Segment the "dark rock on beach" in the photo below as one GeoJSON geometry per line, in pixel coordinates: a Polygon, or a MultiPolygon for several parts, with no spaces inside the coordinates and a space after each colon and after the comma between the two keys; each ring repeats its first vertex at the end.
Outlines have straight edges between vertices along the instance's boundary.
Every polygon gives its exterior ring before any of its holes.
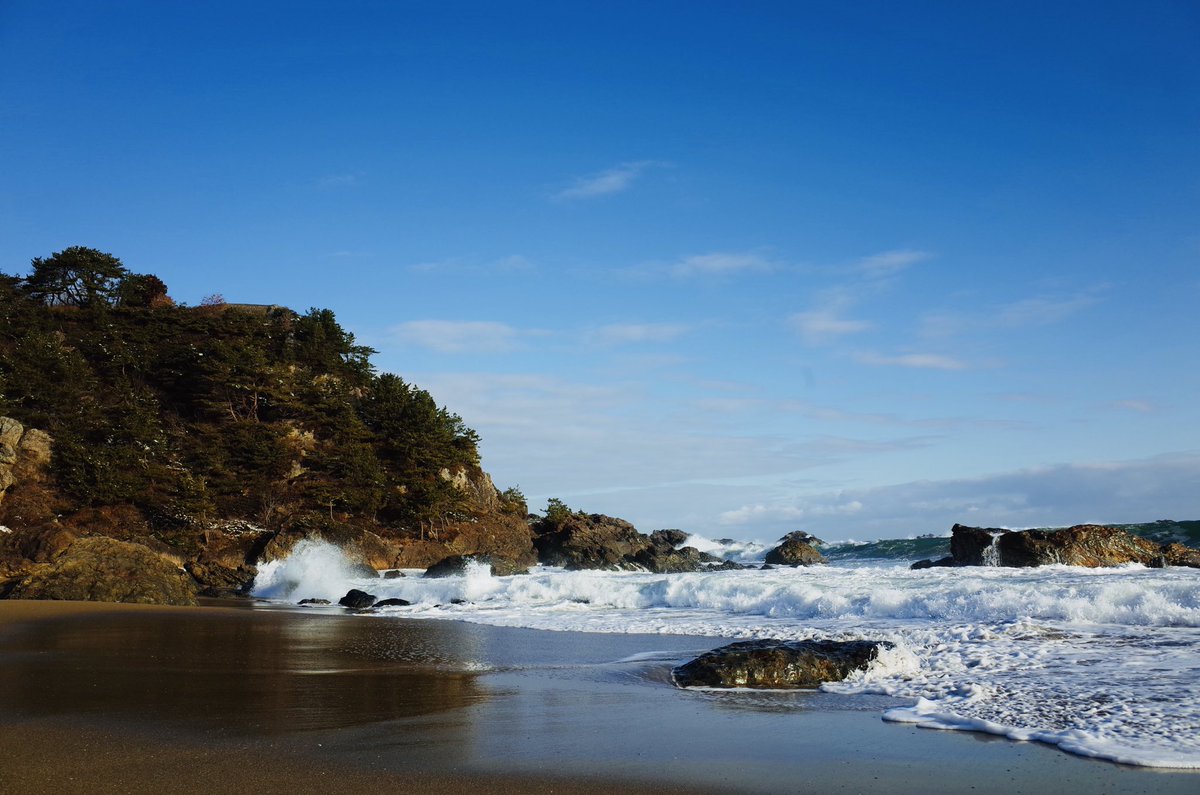
{"type": "Polygon", "coordinates": [[[773,565],[804,566],[826,563],[825,559],[814,546],[823,542],[803,531],[795,531],[781,538],[781,544],[768,552],[765,558],[765,563],[773,565]]]}
{"type": "Polygon", "coordinates": [[[320,598],[307,598],[299,601],[298,605],[315,605],[319,606],[332,604],[329,600],[320,598]]]}
{"type": "Polygon", "coordinates": [[[406,576],[403,572],[394,569],[383,572],[383,579],[393,579],[402,578],[406,576]]]}
{"type": "Polygon", "coordinates": [[[673,669],[672,676],[677,687],[690,687],[788,689],[815,688],[823,683],[843,680],[854,671],[861,670],[878,657],[880,648],[889,648],[893,645],[885,641],[854,641],[810,640],[804,641],[756,640],[735,643],[712,650],[689,662],[673,669]]]}
{"type": "Polygon", "coordinates": [[[371,607],[377,602],[377,597],[357,589],[351,589],[347,594],[340,599],[338,604],[352,609],[366,609],[371,607]]]}
{"type": "Polygon", "coordinates": [[[409,606],[412,604],[410,601],[398,598],[388,598],[376,602],[373,606],[374,608],[394,606],[409,606]]]}

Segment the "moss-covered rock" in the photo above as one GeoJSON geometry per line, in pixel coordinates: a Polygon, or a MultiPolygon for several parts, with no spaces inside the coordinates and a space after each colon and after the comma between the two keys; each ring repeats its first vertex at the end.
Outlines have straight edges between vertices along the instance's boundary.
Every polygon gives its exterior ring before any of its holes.
{"type": "Polygon", "coordinates": [[[196,605],[196,589],[191,579],[173,563],[156,554],[146,547],[103,537],[78,539],[53,562],[34,566],[9,594],[9,598],[113,602],[174,605],[196,605]]]}

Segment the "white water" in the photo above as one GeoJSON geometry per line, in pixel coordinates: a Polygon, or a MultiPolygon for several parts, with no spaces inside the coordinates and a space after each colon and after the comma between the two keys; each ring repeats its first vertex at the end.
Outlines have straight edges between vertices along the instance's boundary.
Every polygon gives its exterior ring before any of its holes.
{"type": "Polygon", "coordinates": [[[1138,765],[1200,768],[1200,572],[1189,569],[1087,569],[1057,566],[1028,569],[982,567],[912,571],[901,565],[860,565],[666,575],[539,569],[529,576],[494,578],[481,565],[456,578],[355,579],[338,551],[325,543],[304,543],[287,559],[262,566],[254,594],[287,602],[314,596],[335,600],[352,587],[413,602],[411,607],[382,609],[380,615],[449,619],[557,630],[800,639],[814,637],[886,639],[898,644],[866,673],[824,688],[838,693],[881,693],[913,700],[913,706],[890,710],[884,718],[934,727],[986,731],[1017,739],[1050,742],[1070,752],[1138,765]]]}

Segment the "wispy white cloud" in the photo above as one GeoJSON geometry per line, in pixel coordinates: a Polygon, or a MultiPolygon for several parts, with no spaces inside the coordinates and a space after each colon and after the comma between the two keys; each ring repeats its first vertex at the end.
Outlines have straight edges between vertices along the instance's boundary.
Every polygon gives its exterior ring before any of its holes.
{"type": "MultiPolygon", "coordinates": [[[[887,290],[900,272],[930,257],[929,252],[907,249],[896,249],[865,257],[857,261],[849,270],[852,277],[822,291],[818,296],[815,307],[791,315],[788,319],[789,326],[799,333],[805,344],[815,347],[832,343],[843,337],[871,330],[876,326],[871,321],[847,317],[847,313],[872,296],[887,290]]],[[[838,271],[845,275],[845,268],[838,271]]]]}
{"type": "Polygon", "coordinates": [[[849,500],[842,502],[835,501],[808,503],[802,506],[753,504],[720,513],[718,517],[718,523],[725,526],[743,526],[749,524],[773,524],[834,516],[852,516],[861,512],[865,506],[859,500],[849,500]]]}
{"type": "Polygon", "coordinates": [[[589,335],[590,340],[601,345],[616,345],[646,343],[661,343],[670,342],[680,338],[692,329],[689,325],[677,323],[621,323],[602,326],[589,335]]]}
{"type": "Polygon", "coordinates": [[[697,276],[721,276],[747,272],[768,272],[776,269],[777,265],[760,253],[752,252],[716,252],[685,257],[670,267],[670,274],[683,278],[697,276]]]}
{"type": "Polygon", "coordinates": [[[392,329],[393,336],[404,343],[448,354],[473,353],[502,353],[516,350],[524,333],[516,328],[505,323],[486,321],[465,321],[419,320],[406,322],[392,329]]]}
{"type": "Polygon", "coordinates": [[[854,265],[854,271],[868,278],[875,279],[893,275],[931,257],[930,253],[925,251],[906,249],[899,249],[884,252],[863,258],[854,265]]]}
{"type": "Polygon", "coordinates": [[[1158,412],[1158,406],[1151,401],[1143,399],[1126,399],[1114,401],[1110,404],[1112,408],[1120,410],[1146,414],[1158,412]]]}
{"type": "Polygon", "coordinates": [[[1036,296],[971,313],[951,312],[930,313],[921,318],[920,334],[927,338],[938,338],[954,336],[964,333],[1013,330],[1042,327],[1061,322],[1099,303],[1102,299],[1105,286],[1097,286],[1070,295],[1054,296],[1036,296]]]}
{"type": "Polygon", "coordinates": [[[891,366],[920,369],[930,369],[954,371],[967,369],[967,364],[959,359],[945,355],[929,353],[914,353],[889,356],[871,352],[860,352],[855,355],[855,359],[861,363],[873,366],[891,366]]]}
{"type": "Polygon", "coordinates": [[[645,160],[624,163],[602,172],[576,179],[572,185],[554,194],[553,198],[558,201],[569,201],[589,199],[620,193],[629,189],[648,169],[661,164],[656,161],[645,160]]]}
{"type": "Polygon", "coordinates": [[[817,520],[803,528],[823,538],[895,538],[914,533],[947,532],[955,522],[1009,528],[1060,526],[1090,522],[1101,523],[1151,521],[1161,518],[1190,519],[1195,511],[1194,495],[1200,486],[1200,457],[1193,454],[1170,454],[1142,460],[1064,464],[1006,472],[969,479],[919,481],[879,487],[814,493],[798,498],[749,502],[713,514],[718,525],[740,529],[739,537],[772,537],[793,528],[796,521],[817,520]]]}
{"type": "Polygon", "coordinates": [[[873,329],[873,324],[867,321],[845,318],[840,315],[840,307],[836,305],[794,314],[788,318],[788,325],[799,333],[806,345],[815,346],[827,344],[847,335],[859,333],[873,329]]]}

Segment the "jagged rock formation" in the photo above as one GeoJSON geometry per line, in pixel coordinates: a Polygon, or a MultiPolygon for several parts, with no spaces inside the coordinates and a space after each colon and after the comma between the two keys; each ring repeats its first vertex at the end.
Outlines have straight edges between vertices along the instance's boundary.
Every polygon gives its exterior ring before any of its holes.
{"type": "Polygon", "coordinates": [[[780,539],[782,543],[768,552],[765,558],[765,564],[772,565],[803,566],[822,564],[826,562],[824,557],[814,546],[823,542],[803,531],[796,531],[786,535],[780,539]]]}
{"type": "Polygon", "coordinates": [[[877,658],[881,648],[889,648],[893,645],[885,641],[852,641],[812,640],[802,641],[756,640],[731,644],[710,651],[672,671],[673,680],[678,687],[749,688],[782,689],[815,688],[826,682],[841,681],[855,671],[864,669],[877,658]]]}
{"type": "Polygon", "coordinates": [[[487,565],[491,574],[495,576],[510,576],[524,574],[528,574],[528,568],[519,566],[506,559],[496,559],[486,555],[471,556],[453,555],[436,562],[424,572],[424,576],[430,578],[438,578],[464,575],[472,562],[487,565]]]}
{"type": "Polygon", "coordinates": [[[722,559],[688,546],[676,549],[677,545],[686,540],[687,534],[679,530],[660,530],[648,535],[641,533],[628,521],[604,515],[563,510],[548,513],[546,517],[533,522],[534,543],[540,562],[545,565],[576,569],[651,571],[657,573],[675,573],[705,571],[720,567],[731,568],[730,564],[722,559]]]}
{"type": "Polygon", "coordinates": [[[982,566],[1028,567],[1057,564],[1088,567],[1105,567],[1136,563],[1151,567],[1168,565],[1200,567],[1200,552],[1180,544],[1158,544],[1118,528],[1098,525],[1079,525],[1063,529],[1014,531],[970,527],[957,524],[952,528],[951,557],[935,561],[917,561],[911,568],[919,569],[937,566],[982,566]]]}

